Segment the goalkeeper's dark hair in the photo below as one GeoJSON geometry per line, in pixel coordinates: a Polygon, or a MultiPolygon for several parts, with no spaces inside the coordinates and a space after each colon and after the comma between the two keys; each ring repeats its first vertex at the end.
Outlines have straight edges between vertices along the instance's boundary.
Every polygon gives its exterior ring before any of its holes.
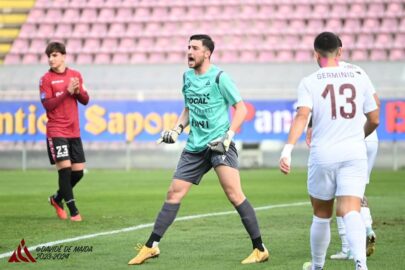
{"type": "Polygon", "coordinates": [[[333,33],[331,32],[322,32],[315,38],[314,43],[314,48],[321,56],[326,57],[331,54],[337,51],[338,48],[341,47],[341,40],[339,43],[339,37],[333,33]]]}
{"type": "Polygon", "coordinates": [[[66,54],[66,48],[64,44],[60,42],[52,42],[47,45],[45,52],[48,57],[53,53],[56,52],[58,52],[64,55],[66,54]]]}
{"type": "Polygon", "coordinates": [[[210,36],[205,34],[195,34],[197,35],[192,35],[189,39],[189,41],[194,40],[201,40],[204,47],[205,47],[211,52],[211,56],[214,51],[215,47],[215,46],[214,42],[210,36]]]}

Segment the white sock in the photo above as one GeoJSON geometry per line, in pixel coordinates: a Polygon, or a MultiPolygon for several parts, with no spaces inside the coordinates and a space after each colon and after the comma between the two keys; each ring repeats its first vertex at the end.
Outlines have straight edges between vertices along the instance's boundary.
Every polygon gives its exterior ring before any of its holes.
{"type": "Polygon", "coordinates": [[[152,246],[153,248],[158,246],[159,244],[159,242],[153,241],[152,246]]]}
{"type": "Polygon", "coordinates": [[[343,217],[346,229],[346,234],[348,242],[349,242],[350,250],[354,258],[355,262],[359,261],[364,269],[367,269],[366,262],[366,232],[364,223],[361,216],[359,212],[355,211],[351,211],[343,217]]]}
{"type": "Polygon", "coordinates": [[[310,235],[310,239],[312,259],[312,269],[322,269],[324,265],[325,261],[326,252],[330,242],[330,218],[326,219],[313,216],[313,219],[311,227],[310,235]]]}
{"type": "Polygon", "coordinates": [[[366,228],[367,235],[373,231],[372,228],[372,219],[370,211],[371,210],[367,207],[361,207],[360,213],[362,217],[365,224],[366,228]]]}
{"type": "Polygon", "coordinates": [[[342,252],[347,253],[349,250],[349,244],[346,235],[346,231],[344,222],[342,217],[337,216],[336,219],[337,223],[338,233],[340,237],[342,245],[342,252]]]}

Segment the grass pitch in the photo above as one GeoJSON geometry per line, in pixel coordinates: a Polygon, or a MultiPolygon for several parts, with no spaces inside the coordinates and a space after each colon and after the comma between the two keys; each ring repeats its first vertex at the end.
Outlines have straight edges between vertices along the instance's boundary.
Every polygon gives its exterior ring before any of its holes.
{"type": "MultiPolygon", "coordinates": [[[[75,191],[78,207],[84,219],[81,223],[58,220],[47,202],[47,197],[56,190],[56,171],[0,171],[0,255],[15,250],[23,238],[27,247],[80,236],[116,230],[146,224],[143,228],[58,244],[62,251],[42,252],[30,251],[33,257],[38,258],[36,263],[8,263],[9,256],[0,259],[0,269],[161,269],[208,269],[212,270],[237,269],[301,269],[302,263],[310,259],[309,232],[312,216],[310,204],[288,206],[293,203],[309,201],[306,191],[306,170],[295,170],[290,176],[284,176],[276,170],[251,170],[241,171],[244,192],[254,207],[287,204],[279,208],[262,209],[257,212],[263,240],[271,253],[271,259],[265,263],[254,265],[241,265],[240,261],[251,252],[251,243],[237,213],[223,213],[235,210],[227,200],[214,173],[207,174],[200,185],[194,187],[182,203],[178,217],[215,213],[220,213],[216,216],[208,216],[176,221],[169,229],[160,244],[161,254],[159,258],[151,260],[140,266],[128,266],[127,262],[135,255],[134,245],[144,243],[151,232],[151,225],[162,205],[172,174],[169,170],[124,172],[116,171],[90,171],[78,185],[75,191]]],[[[405,259],[403,248],[405,241],[405,171],[398,172],[375,170],[367,190],[377,236],[377,251],[368,260],[369,269],[404,269],[405,259]]],[[[327,257],[340,249],[340,241],[337,234],[335,219],[331,224],[332,238],[327,257]]],[[[351,261],[332,261],[327,258],[326,269],[354,269],[351,261]]]]}

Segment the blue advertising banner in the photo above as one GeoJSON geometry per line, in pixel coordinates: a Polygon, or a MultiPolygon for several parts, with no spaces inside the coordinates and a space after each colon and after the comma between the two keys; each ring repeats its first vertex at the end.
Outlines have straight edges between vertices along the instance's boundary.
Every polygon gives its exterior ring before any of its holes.
{"type": "MultiPolygon", "coordinates": [[[[81,134],[84,141],[153,141],[159,138],[160,131],[172,128],[181,112],[183,105],[182,101],[161,100],[157,101],[105,101],[93,100],[86,106],[79,105],[80,113],[81,134]]],[[[258,142],[262,140],[286,140],[291,123],[294,116],[294,100],[251,100],[246,102],[248,109],[248,116],[243,126],[237,135],[237,139],[247,142],[258,142]]],[[[39,141],[45,139],[47,117],[40,102],[20,101],[0,101],[0,141],[39,141]]],[[[382,100],[380,122],[378,129],[379,138],[384,141],[405,140],[405,99],[395,100],[382,100]]],[[[185,139],[186,135],[182,135],[180,139],[185,139]]]]}

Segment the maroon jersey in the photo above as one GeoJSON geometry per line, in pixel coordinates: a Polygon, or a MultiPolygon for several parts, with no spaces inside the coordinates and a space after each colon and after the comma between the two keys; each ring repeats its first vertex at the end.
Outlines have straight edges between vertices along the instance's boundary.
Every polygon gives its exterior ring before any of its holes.
{"type": "Polygon", "coordinates": [[[48,120],[47,125],[47,137],[56,137],[73,138],[80,137],[80,131],[77,100],[84,105],[88,104],[89,98],[87,91],[84,89],[82,76],[79,72],[67,67],[63,73],[57,73],[51,70],[50,70],[40,79],[40,95],[41,101],[46,111],[48,120]],[[75,77],[80,79],[80,93],[71,95],[67,90],[70,80],[75,77]]]}

